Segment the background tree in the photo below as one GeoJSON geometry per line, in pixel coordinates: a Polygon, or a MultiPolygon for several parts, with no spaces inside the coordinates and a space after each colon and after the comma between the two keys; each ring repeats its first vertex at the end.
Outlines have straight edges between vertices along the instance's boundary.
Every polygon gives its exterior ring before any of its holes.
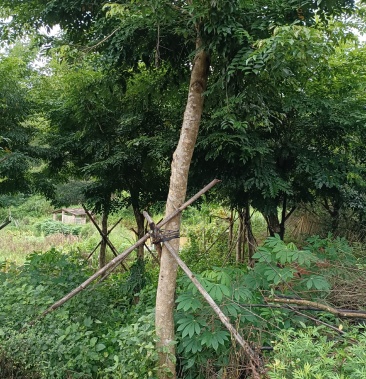
{"type": "MultiPolygon", "coordinates": [[[[361,166],[355,165],[353,141],[359,141],[363,132],[363,101],[358,94],[363,85],[362,79],[356,82],[337,70],[338,62],[343,62],[339,54],[349,55],[350,44],[342,45],[334,50],[322,25],[310,29],[296,26],[279,28],[274,36],[261,43],[262,47],[256,51],[254,60],[249,56],[247,64],[241,70],[240,63],[246,56],[234,60],[231,68],[232,78],[226,88],[226,99],[215,96],[209,117],[204,123],[202,134],[198,144],[197,162],[194,166],[197,178],[204,179],[207,172],[216,172],[217,176],[223,178],[223,186],[227,188],[223,193],[234,207],[249,198],[250,204],[265,215],[271,235],[277,233],[283,238],[285,230],[285,221],[298,204],[313,202],[319,196],[329,196],[332,192],[336,201],[340,188],[347,183],[347,172],[357,177],[361,166]],[[246,84],[244,93],[236,84],[239,76],[234,74],[235,70],[244,71],[245,75],[242,79],[246,84]],[[281,221],[277,213],[281,207],[281,221]],[[205,168],[199,163],[206,160],[205,168]],[[350,94],[346,101],[344,93],[350,94]],[[347,91],[342,87],[348,83],[347,91]]],[[[356,77],[362,78],[362,73],[356,71],[356,77]]]]}
{"type": "Polygon", "coordinates": [[[32,156],[34,157],[35,149],[30,145],[33,139],[34,129],[31,121],[27,122],[27,118],[31,112],[32,104],[29,95],[29,78],[32,74],[32,70],[28,66],[31,59],[31,55],[26,47],[18,45],[11,50],[3,52],[0,56],[0,195],[6,195],[29,191],[30,185],[28,171],[32,164],[32,156]]]}
{"type": "MultiPolygon", "coordinates": [[[[116,81],[117,73],[108,72],[103,73],[96,58],[94,62],[71,66],[67,63],[54,65],[54,72],[52,76],[45,76],[40,85],[44,94],[39,98],[45,110],[46,103],[50,126],[43,137],[45,149],[44,156],[48,164],[39,176],[53,178],[51,185],[54,190],[54,183],[78,179],[84,181],[83,193],[87,204],[96,212],[102,215],[102,230],[106,235],[108,215],[124,206],[132,206],[136,221],[138,238],[144,235],[144,221],[142,210],[164,199],[169,162],[167,151],[171,151],[174,114],[169,107],[169,101],[161,107],[162,98],[156,96],[160,86],[164,85],[163,72],[149,72],[142,63],[139,72],[128,78],[121,87],[122,80],[116,81]]],[[[42,190],[54,199],[56,195],[48,183],[42,190]]],[[[101,266],[105,265],[105,240],[101,247],[101,266]]],[[[176,95],[169,94],[171,105],[177,99],[176,95]]],[[[139,251],[139,256],[143,256],[143,246],[139,251]]]]}

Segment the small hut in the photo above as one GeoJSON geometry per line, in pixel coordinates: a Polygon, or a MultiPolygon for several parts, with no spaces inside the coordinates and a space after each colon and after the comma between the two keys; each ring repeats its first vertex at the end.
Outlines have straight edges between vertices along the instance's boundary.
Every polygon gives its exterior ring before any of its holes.
{"type": "Polygon", "coordinates": [[[61,209],[55,210],[53,213],[53,220],[56,221],[61,221],[62,223],[69,224],[86,224],[87,220],[87,216],[84,209],[82,208],[63,208],[61,209]]]}

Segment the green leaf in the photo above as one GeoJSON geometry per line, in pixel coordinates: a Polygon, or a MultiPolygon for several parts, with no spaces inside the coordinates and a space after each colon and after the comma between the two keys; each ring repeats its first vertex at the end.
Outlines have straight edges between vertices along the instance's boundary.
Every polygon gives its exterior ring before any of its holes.
{"type": "Polygon", "coordinates": [[[183,338],[187,336],[188,334],[190,338],[191,337],[192,337],[195,332],[195,324],[193,323],[189,323],[191,324],[186,325],[184,329],[182,331],[182,336],[183,338]]]}
{"type": "Polygon", "coordinates": [[[263,262],[267,263],[272,262],[272,256],[270,252],[267,248],[263,247],[259,247],[256,252],[253,256],[253,258],[258,260],[259,262],[263,262]]]}
{"type": "Polygon", "coordinates": [[[186,311],[190,310],[195,311],[203,306],[200,300],[191,293],[186,293],[188,294],[183,294],[178,297],[176,301],[178,303],[177,310],[181,310],[182,308],[185,312],[186,311]]]}
{"type": "Polygon", "coordinates": [[[266,277],[269,282],[273,282],[273,284],[278,285],[276,284],[287,282],[288,280],[293,278],[293,275],[295,271],[296,270],[290,267],[280,268],[275,267],[277,268],[271,268],[266,271],[264,273],[266,277]]]}
{"type": "Polygon", "coordinates": [[[313,255],[310,251],[302,250],[298,250],[293,252],[292,260],[293,262],[297,262],[300,266],[303,266],[310,267],[311,263],[318,260],[319,259],[313,255]]]}
{"type": "Polygon", "coordinates": [[[93,337],[91,338],[89,343],[91,347],[94,347],[96,344],[98,340],[98,339],[97,337],[93,337]]]}
{"type": "Polygon", "coordinates": [[[106,347],[104,344],[100,343],[98,344],[97,344],[95,349],[97,353],[98,352],[104,350],[106,347]]]}
{"type": "Polygon", "coordinates": [[[83,322],[84,326],[88,327],[87,328],[91,327],[91,326],[93,323],[93,321],[91,317],[90,316],[86,318],[85,318],[83,322]]]}
{"type": "Polygon", "coordinates": [[[281,264],[285,265],[284,264],[292,262],[292,258],[294,254],[294,252],[293,250],[289,250],[285,248],[283,251],[282,249],[276,254],[276,258],[281,264]]]}
{"type": "Polygon", "coordinates": [[[308,289],[310,289],[314,288],[321,291],[327,291],[330,289],[330,285],[328,281],[322,276],[318,275],[313,275],[306,279],[306,285],[308,289]]]}

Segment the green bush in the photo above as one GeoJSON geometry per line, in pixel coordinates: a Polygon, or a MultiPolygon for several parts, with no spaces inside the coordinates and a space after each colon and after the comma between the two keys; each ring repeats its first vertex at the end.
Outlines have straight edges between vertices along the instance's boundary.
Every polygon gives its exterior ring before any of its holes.
{"type": "Polygon", "coordinates": [[[91,276],[89,266],[75,254],[66,255],[54,249],[43,254],[35,253],[28,257],[25,265],[19,268],[13,267],[6,272],[0,272],[0,352],[8,366],[20,367],[33,379],[32,373],[37,373],[41,379],[90,378],[154,378],[156,361],[153,305],[155,297],[155,288],[147,287],[139,292],[140,303],[134,305],[131,301],[131,295],[126,293],[121,283],[128,275],[114,274],[101,284],[85,290],[60,308],[39,321],[33,327],[23,328],[57,300],[91,276]]]}
{"type": "MultiPolygon", "coordinates": [[[[254,255],[256,262],[253,267],[218,267],[196,274],[197,278],[243,336],[254,343],[268,345],[274,338],[273,333],[292,328],[296,328],[313,323],[305,315],[286,308],[271,308],[263,298],[276,295],[285,296],[298,296],[315,301],[328,295],[331,289],[331,284],[327,277],[333,275],[329,268],[323,269],[322,264],[342,254],[347,255],[348,263],[353,260],[353,254],[345,240],[329,238],[325,240],[314,238],[309,241],[309,245],[299,249],[292,243],[286,243],[277,236],[267,239],[254,255]]],[[[178,348],[182,370],[185,378],[205,378],[209,366],[210,372],[218,374],[223,367],[233,366],[232,360],[234,355],[229,333],[221,323],[190,281],[184,276],[179,283],[176,317],[178,348]]],[[[321,315],[322,319],[328,322],[335,322],[334,316],[321,315]]]]}
{"type": "Polygon", "coordinates": [[[8,215],[10,210],[13,217],[18,220],[21,220],[25,218],[39,218],[51,213],[53,208],[51,207],[50,202],[43,197],[38,195],[33,195],[31,196],[23,194],[19,194],[17,195],[4,195],[0,196],[0,217],[4,217],[8,215]]]}
{"type": "Polygon", "coordinates": [[[354,339],[346,338],[340,338],[338,334],[331,333],[328,328],[320,327],[311,327],[295,331],[292,329],[281,333],[274,347],[273,357],[268,365],[268,375],[270,379],[364,379],[366,376],[366,333],[361,333],[357,334],[357,343],[354,339]]]}
{"type": "Polygon", "coordinates": [[[83,230],[83,226],[79,225],[65,224],[61,222],[57,221],[49,220],[45,220],[47,221],[40,222],[35,224],[34,226],[36,230],[39,234],[47,235],[54,234],[58,233],[66,235],[79,235],[82,230],[83,230]]]}

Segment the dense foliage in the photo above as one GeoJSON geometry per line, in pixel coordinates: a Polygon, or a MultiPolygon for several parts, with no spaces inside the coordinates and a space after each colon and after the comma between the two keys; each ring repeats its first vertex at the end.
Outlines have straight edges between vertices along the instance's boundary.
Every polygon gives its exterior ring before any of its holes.
{"type": "MultiPolygon", "coordinates": [[[[93,378],[156,377],[155,365],[157,357],[154,343],[155,339],[153,319],[156,271],[150,263],[136,262],[127,273],[116,273],[101,283],[85,290],[62,307],[31,326],[28,325],[46,308],[78,285],[91,274],[90,267],[75,253],[65,254],[54,249],[44,253],[35,253],[29,256],[22,267],[3,262],[0,273],[0,361],[0,372],[5,379],[12,373],[23,373],[25,378],[93,378]]],[[[266,354],[269,378],[297,377],[328,378],[332,374],[347,377],[362,378],[357,366],[363,359],[364,339],[358,329],[330,314],[315,315],[310,311],[298,311],[296,307],[265,306],[264,298],[281,295],[290,298],[300,296],[306,299],[323,301],[331,298],[336,285],[333,278],[341,278],[357,264],[364,265],[364,259],[357,257],[347,241],[329,236],[325,239],[313,236],[301,250],[292,243],[286,244],[277,237],[269,238],[256,254],[257,262],[253,268],[226,266],[203,271],[197,276],[208,292],[245,337],[260,347],[273,347],[274,351],[266,354]],[[327,326],[306,329],[314,324],[315,319],[337,327],[341,322],[347,334],[338,334],[327,326]],[[307,349],[310,343],[314,349],[307,349]]],[[[212,311],[187,278],[182,276],[179,281],[176,317],[177,324],[178,364],[180,376],[186,378],[205,378],[210,375],[226,375],[235,378],[246,371],[245,359],[230,340],[230,334],[213,315],[212,311]]]]}
{"type": "Polygon", "coordinates": [[[66,255],[56,250],[51,250],[46,253],[33,253],[21,268],[9,267],[6,273],[0,272],[1,287],[0,330],[2,364],[0,364],[1,377],[5,377],[4,370],[9,370],[9,366],[19,366],[28,372],[26,377],[32,378],[37,375],[42,378],[85,378],[89,377],[110,378],[145,378],[153,376],[155,360],[153,314],[153,294],[150,287],[139,294],[141,301],[136,305],[132,306],[131,292],[121,284],[121,275],[116,275],[105,285],[98,285],[91,291],[87,291],[57,312],[31,327],[26,324],[35,319],[44,308],[75,287],[90,275],[90,268],[76,254],[66,255]]]}

